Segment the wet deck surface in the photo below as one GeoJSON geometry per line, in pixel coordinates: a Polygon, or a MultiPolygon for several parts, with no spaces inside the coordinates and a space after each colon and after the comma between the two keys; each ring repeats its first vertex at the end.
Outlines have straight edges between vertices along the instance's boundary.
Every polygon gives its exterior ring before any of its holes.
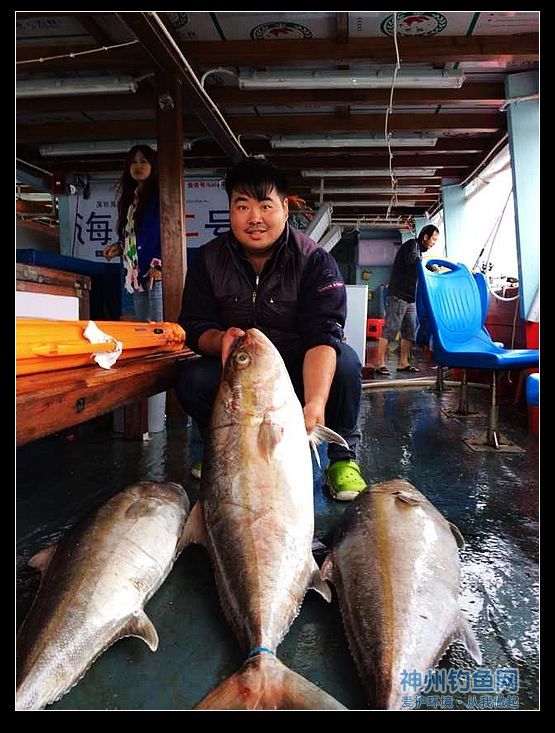
{"type": "MultiPolygon", "coordinates": [[[[467,543],[460,553],[462,574],[462,608],[478,636],[486,669],[510,668],[519,670],[518,708],[528,710],[538,708],[538,441],[528,433],[526,419],[509,406],[500,410],[502,432],[524,450],[519,453],[475,453],[464,445],[461,438],[484,429],[487,391],[471,389],[471,400],[482,410],[483,417],[454,418],[445,413],[458,405],[457,389],[439,395],[425,388],[377,389],[365,389],[360,422],[363,438],[359,460],[368,483],[400,477],[416,485],[462,533],[467,543]]],[[[222,615],[207,552],[195,545],[184,551],[166,581],[145,608],[158,631],[161,646],[154,654],[138,638],[125,638],[106,651],[72,690],[48,709],[141,710],[190,709],[244,662],[243,654],[222,615]]],[[[187,471],[203,450],[192,428],[171,428],[143,443],[113,438],[105,429],[42,439],[17,450],[17,612],[21,623],[37,586],[37,574],[25,566],[25,560],[58,537],[103,500],[137,480],[169,480],[182,482],[193,502],[200,487],[187,471]]],[[[300,614],[277,651],[280,660],[315,683],[351,709],[369,708],[347,647],[336,599],[329,606],[318,594],[308,592],[300,614]]],[[[316,536],[327,542],[340,520],[346,505],[331,499],[322,487],[321,472],[316,468],[314,487],[316,536]]],[[[473,667],[462,647],[455,645],[441,663],[441,667],[473,667]]],[[[466,710],[470,699],[468,695],[454,694],[452,707],[466,710]]],[[[429,363],[421,362],[422,375],[434,376],[429,363]]]]}

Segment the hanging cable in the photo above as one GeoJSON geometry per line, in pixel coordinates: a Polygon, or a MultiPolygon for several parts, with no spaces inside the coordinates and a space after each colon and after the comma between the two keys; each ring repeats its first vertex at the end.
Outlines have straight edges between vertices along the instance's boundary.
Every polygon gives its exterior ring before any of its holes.
{"type": "Polygon", "coordinates": [[[535,93],[529,95],[507,99],[499,108],[499,111],[504,112],[506,108],[512,104],[517,104],[524,101],[539,100],[539,93],[535,93]]]}
{"type": "Polygon", "coordinates": [[[34,63],[41,63],[53,60],[68,58],[74,58],[80,56],[114,49],[137,44],[139,40],[135,40],[127,42],[108,46],[104,46],[93,49],[89,49],[84,51],[71,52],[64,54],[57,55],[46,57],[41,57],[32,59],[17,61],[15,65],[20,65],[34,63]]]}
{"type": "Polygon", "coordinates": [[[218,72],[219,73],[227,73],[232,75],[238,78],[238,73],[233,70],[221,67],[217,67],[208,70],[203,74],[200,80],[200,84],[204,89],[204,84],[205,80],[210,74],[218,72]]]}
{"type": "Polygon", "coordinates": [[[499,216],[495,221],[486,239],[484,244],[477,257],[471,269],[472,272],[476,271],[479,263],[484,253],[492,235],[497,226],[500,220],[499,216]]]}
{"type": "Polygon", "coordinates": [[[490,284],[488,274],[488,270],[494,243],[502,221],[507,207],[513,192],[511,187],[501,213],[494,226],[494,232],[486,261],[484,265],[486,280],[488,290],[494,298],[503,302],[509,302],[518,300],[520,296],[518,293],[514,296],[508,298],[501,296],[494,292],[490,284]]]}
{"type": "Polygon", "coordinates": [[[388,128],[389,116],[393,111],[393,98],[397,74],[400,68],[400,61],[397,37],[397,11],[393,12],[393,35],[396,57],[396,61],[391,84],[389,104],[386,110],[385,120],[384,135],[388,150],[389,162],[389,171],[391,182],[391,198],[387,209],[386,218],[389,218],[393,205],[398,204],[397,191],[397,182],[393,168],[393,155],[391,143],[391,135],[388,128]]]}

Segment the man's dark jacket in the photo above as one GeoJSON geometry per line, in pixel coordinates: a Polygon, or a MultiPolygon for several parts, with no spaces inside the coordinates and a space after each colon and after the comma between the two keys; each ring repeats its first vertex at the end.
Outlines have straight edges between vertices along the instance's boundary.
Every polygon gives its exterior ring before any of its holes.
{"type": "Polygon", "coordinates": [[[421,250],[417,240],[413,238],[406,241],[400,246],[393,263],[388,290],[388,296],[394,296],[403,300],[409,303],[415,302],[415,297],[417,277],[417,264],[421,258],[421,250]]]}
{"type": "Polygon", "coordinates": [[[335,261],[332,256],[297,229],[287,226],[278,240],[271,258],[266,263],[258,278],[231,231],[202,246],[187,273],[179,322],[186,331],[186,343],[193,350],[199,352],[198,339],[207,329],[225,330],[232,326],[244,329],[256,327],[268,336],[276,346],[287,364],[298,359],[310,348],[323,344],[332,346],[338,351],[342,340],[346,314],[346,292],[344,283],[335,261]]]}

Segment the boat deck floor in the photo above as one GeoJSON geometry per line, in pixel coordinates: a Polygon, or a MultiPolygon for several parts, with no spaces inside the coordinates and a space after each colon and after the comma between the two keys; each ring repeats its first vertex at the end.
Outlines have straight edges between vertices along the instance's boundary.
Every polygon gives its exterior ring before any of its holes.
{"type": "MultiPolygon", "coordinates": [[[[500,407],[501,432],[523,450],[511,453],[473,452],[462,439],[486,429],[487,390],[470,388],[471,401],[481,410],[481,417],[457,417],[448,413],[457,407],[458,389],[438,394],[425,387],[387,388],[364,390],[360,422],[362,441],[359,459],[365,479],[370,483],[400,477],[414,484],[462,532],[467,544],[461,551],[462,591],[461,606],[476,632],[482,650],[484,669],[511,668],[519,671],[519,689],[509,704],[521,710],[538,708],[538,440],[528,432],[526,415],[517,413],[512,405],[500,407]]],[[[122,639],[104,653],[69,693],[48,709],[99,710],[189,710],[244,662],[243,655],[221,612],[208,555],[201,546],[188,547],[146,609],[159,634],[160,646],[154,654],[137,638],[122,639]]],[[[37,573],[26,566],[26,559],[51,542],[103,500],[137,480],[181,481],[193,503],[200,484],[188,474],[191,464],[200,457],[202,448],[194,427],[171,427],[143,442],[115,438],[104,424],[39,439],[17,450],[17,610],[20,623],[37,587],[37,573]]],[[[350,709],[369,709],[344,637],[336,596],[329,605],[316,593],[308,592],[299,615],[277,651],[279,657],[287,666],[316,683],[350,709]]],[[[323,486],[321,470],[314,468],[315,535],[326,544],[340,521],[346,505],[330,498],[323,486]]],[[[473,668],[463,648],[455,644],[439,664],[443,667],[473,668]]],[[[490,704],[479,695],[455,693],[451,704],[456,710],[490,704]]],[[[421,374],[406,377],[434,376],[431,363],[420,356],[421,374]]],[[[413,696],[413,704],[429,710],[435,704],[424,694],[419,701],[413,696]]],[[[392,370],[396,356],[389,355],[392,370]]],[[[325,465],[325,446],[320,451],[325,465]]]]}

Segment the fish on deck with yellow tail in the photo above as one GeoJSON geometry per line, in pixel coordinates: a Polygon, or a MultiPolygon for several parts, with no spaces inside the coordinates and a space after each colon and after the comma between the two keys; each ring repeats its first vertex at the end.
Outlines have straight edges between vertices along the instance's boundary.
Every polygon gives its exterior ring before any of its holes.
{"type": "MultiPolygon", "coordinates": [[[[330,588],[322,579],[311,552],[314,520],[312,462],[302,409],[280,354],[268,338],[256,329],[249,329],[221,356],[224,366],[205,448],[199,500],[193,508],[185,529],[185,541],[202,543],[208,548],[223,610],[247,656],[247,660],[239,671],[226,680],[198,705],[197,709],[345,709],[340,703],[315,685],[286,667],[275,656],[276,649],[298,614],[307,589],[314,588],[329,602],[331,598],[330,588]]],[[[317,427],[313,439],[344,441],[341,437],[325,428],[317,427]]]]}
{"type": "Polygon", "coordinates": [[[29,562],[43,573],[39,590],[18,634],[16,710],[38,710],[59,699],[82,678],[95,659],[120,638],[134,636],[143,639],[153,652],[158,648],[158,634],[143,608],[165,579],[182,549],[181,539],[189,507],[187,495],[178,483],[139,482],[118,493],[69,531],[58,544],[44,549],[29,562]]]}
{"type": "Polygon", "coordinates": [[[475,634],[459,608],[460,582],[458,547],[463,545],[462,534],[414,487],[402,479],[373,484],[360,494],[347,509],[333,545],[322,566],[322,575],[333,583],[338,593],[341,613],[349,646],[371,706],[380,709],[401,709],[402,697],[414,690],[404,691],[402,685],[403,673],[420,673],[423,682],[428,671],[434,668],[453,641],[461,641],[477,664],[483,662],[475,634]]]}

